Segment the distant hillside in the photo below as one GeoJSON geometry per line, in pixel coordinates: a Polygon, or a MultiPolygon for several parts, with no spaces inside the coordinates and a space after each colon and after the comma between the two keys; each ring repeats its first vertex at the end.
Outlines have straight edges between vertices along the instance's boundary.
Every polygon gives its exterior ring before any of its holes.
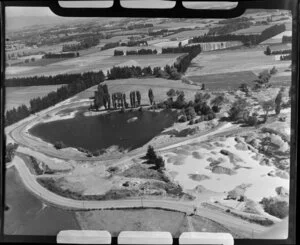
{"type": "Polygon", "coordinates": [[[76,18],[69,17],[69,18],[65,17],[55,16],[21,16],[17,17],[7,17],[6,20],[6,27],[7,31],[15,31],[20,29],[36,27],[41,26],[48,26],[60,24],[65,24],[73,22],[83,22],[92,21],[87,18],[76,19],[76,18]]]}

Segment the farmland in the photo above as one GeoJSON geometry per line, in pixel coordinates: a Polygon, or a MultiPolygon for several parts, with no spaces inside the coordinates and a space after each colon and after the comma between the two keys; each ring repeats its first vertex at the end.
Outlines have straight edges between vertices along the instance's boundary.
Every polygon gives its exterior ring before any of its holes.
{"type": "Polygon", "coordinates": [[[64,85],[48,85],[46,86],[37,86],[17,87],[7,87],[5,90],[6,95],[6,99],[5,110],[9,110],[15,107],[16,108],[21,105],[24,104],[29,107],[29,101],[34,98],[41,97],[47,95],[49,92],[56,91],[56,89],[64,85]]]}
{"type": "Polygon", "coordinates": [[[281,68],[288,68],[290,65],[290,61],[286,61],[282,62],[275,60],[275,57],[267,56],[263,53],[266,47],[258,47],[250,49],[244,48],[239,49],[218,51],[206,52],[200,55],[194,59],[185,76],[195,76],[213,74],[219,74],[231,72],[251,71],[257,74],[263,70],[270,69],[274,66],[281,68]]]}
{"type": "MultiPolygon", "coordinates": [[[[80,229],[107,230],[116,236],[121,230],[168,231],[175,237],[185,231],[229,232],[236,238],[252,238],[267,231],[270,227],[288,216],[289,183],[292,166],[290,162],[291,140],[291,60],[284,61],[266,51],[268,45],[272,51],[291,48],[290,39],[281,44],[282,36],[292,34],[289,30],[283,32],[284,25],[274,26],[278,22],[289,22],[287,13],[272,10],[246,12],[246,16],[257,19],[239,19],[243,23],[235,28],[229,26],[236,21],[156,18],[158,19],[134,18],[107,19],[106,24],[95,21],[76,25],[54,26],[51,30],[41,28],[37,37],[24,38],[23,32],[14,34],[9,47],[11,51],[23,42],[41,52],[61,47],[65,41],[82,43],[79,57],[67,59],[39,59],[27,64],[8,66],[6,70],[6,78],[19,77],[12,85],[24,83],[28,85],[64,83],[68,85],[40,100],[36,99],[29,104],[30,99],[43,96],[63,85],[6,88],[6,111],[21,104],[28,105],[7,112],[5,116],[5,130],[7,141],[19,145],[9,145],[8,166],[14,168],[20,176],[23,185],[45,204],[39,213],[49,206],[71,210],[75,215],[80,229]],[[145,50],[139,55],[123,55],[114,50],[128,51],[139,49],[157,49],[157,56],[145,50]],[[268,26],[272,26],[265,39],[242,36],[255,33],[261,34],[268,26]],[[210,40],[189,45],[189,37],[200,36],[197,40],[210,40]],[[242,26],[251,27],[235,32],[243,35],[234,37],[230,32],[242,26]],[[202,38],[201,36],[216,27],[223,30],[202,38]],[[276,44],[259,44],[259,40],[276,39],[276,44]],[[83,45],[86,38],[97,41],[92,45],[83,45]],[[273,202],[277,205],[275,210],[269,207],[273,202]],[[45,43],[57,43],[46,47],[45,43]],[[166,54],[160,54],[163,47],[166,54]],[[105,50],[100,49],[106,44],[105,50]]],[[[13,57],[12,62],[26,59],[26,55],[21,54],[13,57]]],[[[63,57],[57,53],[51,57],[63,57]]]]}
{"type": "Polygon", "coordinates": [[[247,84],[252,86],[254,84],[252,83],[256,78],[257,80],[257,77],[253,72],[249,71],[243,71],[241,72],[232,72],[224,73],[199,76],[189,76],[188,79],[189,79],[195,83],[204,84],[206,85],[206,89],[214,91],[219,90],[232,90],[236,89],[243,83],[247,84]]]}
{"type": "Polygon", "coordinates": [[[140,67],[149,66],[154,67],[159,66],[163,67],[168,64],[172,65],[180,54],[149,55],[145,56],[130,56],[130,60],[125,56],[112,57],[113,53],[113,50],[107,50],[103,51],[100,51],[85,55],[80,57],[69,59],[39,67],[24,67],[26,66],[18,67],[19,66],[10,67],[6,70],[6,74],[7,78],[14,77],[33,76],[46,75],[44,76],[55,75],[65,73],[74,73],[90,71],[95,71],[102,70],[104,71],[113,66],[123,66],[127,65],[132,66],[142,66],[140,67]]]}

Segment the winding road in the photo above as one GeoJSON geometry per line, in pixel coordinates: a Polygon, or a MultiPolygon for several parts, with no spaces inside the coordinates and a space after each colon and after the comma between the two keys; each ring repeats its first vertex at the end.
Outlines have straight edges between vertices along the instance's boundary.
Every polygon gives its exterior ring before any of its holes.
{"type": "MultiPolygon", "coordinates": [[[[239,218],[223,212],[206,208],[200,206],[197,199],[193,201],[184,201],[161,199],[143,199],[143,202],[139,199],[109,200],[102,201],[92,200],[76,200],[67,198],[56,194],[48,190],[39,184],[36,180],[36,176],[31,173],[21,157],[15,156],[13,162],[6,167],[15,167],[19,174],[26,188],[39,198],[45,202],[54,205],[67,209],[78,210],[90,210],[118,208],[132,208],[136,207],[159,208],[169,209],[188,213],[192,213],[195,206],[197,207],[196,215],[198,215],[213,220],[227,227],[231,227],[236,230],[249,237],[253,234],[254,236],[264,232],[267,228],[257,224],[248,222],[239,218]]],[[[70,99],[43,111],[9,127],[6,132],[11,139],[20,145],[42,153],[48,156],[66,160],[87,161],[95,161],[96,159],[87,158],[78,152],[65,152],[59,151],[44,142],[38,141],[33,137],[26,133],[26,128],[40,119],[50,113],[55,113],[64,106],[70,106],[70,99]]],[[[198,134],[187,139],[170,145],[157,148],[157,152],[163,152],[179,146],[201,141],[207,139],[208,137],[217,133],[228,133],[237,130],[237,126],[230,123],[226,123],[220,125],[215,128],[200,135],[198,134]]],[[[136,151],[128,156],[118,159],[112,160],[118,164],[126,162],[145,154],[141,152],[136,151]]]]}
{"type": "Polygon", "coordinates": [[[76,210],[98,210],[116,208],[133,208],[137,207],[152,208],[160,208],[190,213],[192,213],[195,206],[197,206],[197,210],[196,215],[198,215],[215,221],[227,227],[231,227],[237,230],[250,235],[251,234],[257,235],[268,229],[263,226],[245,221],[239,218],[220,212],[199,206],[193,201],[182,201],[158,199],[147,199],[143,198],[143,202],[139,199],[112,200],[96,201],[90,200],[86,201],[70,199],[56,194],[43,187],[36,181],[36,177],[30,172],[23,160],[19,157],[15,156],[12,164],[18,172],[26,188],[45,202],[57,206],[67,209],[76,210]]]}

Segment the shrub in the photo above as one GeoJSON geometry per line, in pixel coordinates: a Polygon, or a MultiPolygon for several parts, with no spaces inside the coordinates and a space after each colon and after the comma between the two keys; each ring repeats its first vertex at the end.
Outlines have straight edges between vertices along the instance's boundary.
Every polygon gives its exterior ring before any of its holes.
{"type": "Polygon", "coordinates": [[[189,123],[189,125],[193,125],[194,124],[194,120],[190,120],[189,123]]]}
{"type": "Polygon", "coordinates": [[[272,198],[263,198],[261,202],[260,203],[262,204],[265,211],[266,212],[272,215],[281,219],[287,217],[289,213],[289,209],[288,204],[286,201],[280,201],[276,199],[271,197],[272,198]]]}
{"type": "Polygon", "coordinates": [[[54,146],[57,150],[58,149],[66,148],[66,145],[61,141],[57,142],[55,142],[54,146]]]}
{"type": "Polygon", "coordinates": [[[178,122],[181,122],[182,123],[187,121],[187,117],[184,115],[183,115],[179,117],[178,122]]]}
{"type": "Polygon", "coordinates": [[[16,149],[18,148],[18,144],[14,144],[10,143],[6,146],[5,155],[5,163],[10,162],[11,162],[15,154],[16,149]]]}

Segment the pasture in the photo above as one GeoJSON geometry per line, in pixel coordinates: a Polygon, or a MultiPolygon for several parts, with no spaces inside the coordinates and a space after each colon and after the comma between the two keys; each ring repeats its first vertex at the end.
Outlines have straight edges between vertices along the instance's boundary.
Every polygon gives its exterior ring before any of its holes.
{"type": "Polygon", "coordinates": [[[125,56],[113,56],[114,49],[110,49],[102,51],[96,48],[92,48],[92,52],[85,51],[80,57],[69,59],[58,62],[53,63],[43,66],[39,66],[33,67],[25,66],[19,67],[21,66],[8,67],[6,70],[6,77],[9,78],[14,77],[37,76],[47,76],[60,74],[67,73],[76,73],[92,71],[97,71],[102,70],[105,72],[114,66],[121,66],[132,65],[144,67],[149,66],[153,67],[158,66],[164,67],[166,64],[172,65],[180,54],[149,55],[130,56],[130,58],[125,56]]]}
{"type": "Polygon", "coordinates": [[[16,108],[21,105],[24,104],[27,106],[31,105],[29,103],[31,99],[39,97],[42,97],[53,91],[55,91],[60,87],[64,85],[48,85],[46,86],[36,86],[16,87],[6,87],[5,90],[5,102],[6,100],[5,106],[5,110],[9,110],[14,108],[15,107],[16,108]]]}
{"type": "Polygon", "coordinates": [[[256,75],[260,72],[267,69],[269,70],[275,65],[277,69],[281,68],[285,69],[289,67],[291,62],[289,61],[276,61],[274,56],[268,56],[264,54],[265,48],[264,46],[252,48],[243,48],[232,50],[220,50],[208,52],[204,52],[197,56],[192,62],[186,73],[186,76],[198,76],[212,74],[219,74],[233,72],[248,71],[253,71],[256,75]]]}
{"type": "Polygon", "coordinates": [[[253,72],[249,71],[244,71],[240,72],[231,72],[227,73],[215,74],[199,76],[191,76],[187,78],[189,79],[195,83],[205,84],[205,88],[209,90],[230,90],[237,89],[242,83],[246,83],[252,87],[253,83],[252,83],[257,77],[253,72]]]}
{"type": "Polygon", "coordinates": [[[209,31],[206,29],[196,29],[194,30],[184,31],[174,34],[173,34],[169,36],[166,37],[170,39],[173,38],[179,38],[177,39],[186,38],[191,38],[197,36],[201,36],[207,33],[209,31]]]}
{"type": "Polygon", "coordinates": [[[249,34],[247,35],[254,34],[262,34],[260,33],[271,26],[272,25],[259,25],[255,26],[251,26],[251,27],[239,30],[236,31],[231,34],[239,34],[237,35],[244,34],[249,34]]]}

